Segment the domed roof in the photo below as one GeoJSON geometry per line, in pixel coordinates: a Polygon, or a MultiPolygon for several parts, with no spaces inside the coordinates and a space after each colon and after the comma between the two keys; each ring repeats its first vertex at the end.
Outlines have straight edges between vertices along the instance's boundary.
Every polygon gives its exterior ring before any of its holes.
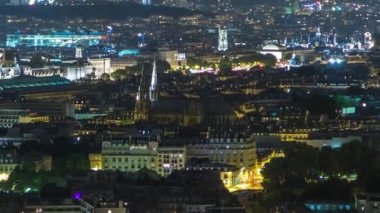
{"type": "Polygon", "coordinates": [[[285,48],[279,45],[273,44],[269,44],[262,47],[263,50],[280,50],[285,48]]]}

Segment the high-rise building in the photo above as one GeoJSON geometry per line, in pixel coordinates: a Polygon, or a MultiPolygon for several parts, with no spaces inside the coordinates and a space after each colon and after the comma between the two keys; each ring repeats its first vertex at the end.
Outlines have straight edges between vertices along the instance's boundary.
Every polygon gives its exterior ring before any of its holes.
{"type": "Polygon", "coordinates": [[[219,28],[219,32],[218,45],[218,51],[224,51],[228,50],[228,31],[225,29],[223,29],[219,28]]]}

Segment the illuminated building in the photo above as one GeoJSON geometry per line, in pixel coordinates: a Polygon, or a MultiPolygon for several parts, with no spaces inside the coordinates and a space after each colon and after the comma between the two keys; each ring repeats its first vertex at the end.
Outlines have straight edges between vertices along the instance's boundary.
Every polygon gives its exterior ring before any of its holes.
{"type": "Polygon", "coordinates": [[[71,82],[65,78],[55,76],[47,77],[39,77],[39,78],[31,76],[23,76],[18,78],[10,79],[0,80],[0,94],[3,90],[4,92],[9,91],[14,91],[16,90],[21,91],[25,91],[35,89],[39,89],[43,88],[52,87],[49,89],[51,89],[55,86],[71,85],[71,82]]]}
{"type": "Polygon", "coordinates": [[[144,74],[144,68],[142,68],[140,84],[137,94],[136,98],[135,115],[135,121],[147,120],[149,119],[151,103],[153,102],[157,102],[158,96],[158,84],[157,79],[156,62],[153,63],[152,74],[149,82],[148,79],[149,75],[144,74]]]}
{"type": "MultiPolygon", "coordinates": [[[[379,64],[380,58],[380,34],[375,34],[374,36],[373,34],[374,43],[374,47],[370,50],[369,57],[368,57],[371,70],[370,76],[377,76],[380,72],[380,62],[379,64]]],[[[377,85],[379,83],[378,80],[376,81],[377,85]]]]}
{"type": "Polygon", "coordinates": [[[83,58],[82,52],[82,48],[78,47],[75,48],[76,53],[75,51],[75,57],[76,59],[80,59],[83,58]]]}
{"type": "MultiPolygon", "coordinates": [[[[183,146],[159,146],[157,142],[147,137],[128,137],[117,138],[113,137],[102,141],[102,152],[101,156],[102,162],[100,168],[104,170],[117,170],[125,172],[135,172],[145,168],[155,171],[160,175],[166,177],[176,170],[180,170],[184,169],[186,160],[186,148],[183,146]]],[[[94,155],[92,154],[89,156],[91,165],[94,170],[99,164],[99,155],[94,155]]]]}
{"type": "Polygon", "coordinates": [[[121,50],[119,53],[118,51],[118,56],[121,57],[133,56],[137,56],[140,55],[140,50],[138,49],[125,49],[121,50]]]}
{"type": "Polygon", "coordinates": [[[19,66],[17,65],[10,67],[0,66],[0,79],[10,79],[18,76],[21,75],[21,70],[19,66]]]}
{"type": "Polygon", "coordinates": [[[80,64],[80,65],[73,63],[75,64],[65,65],[63,68],[62,77],[64,77],[69,80],[73,81],[81,79],[85,77],[93,72],[93,67],[89,64],[80,64]]]}
{"type": "Polygon", "coordinates": [[[128,203],[127,202],[119,201],[109,202],[111,201],[105,202],[102,201],[95,204],[95,213],[128,213],[130,212],[127,208],[128,203]]]}
{"type": "Polygon", "coordinates": [[[186,158],[186,148],[183,146],[159,146],[158,149],[158,167],[159,165],[158,171],[156,170],[160,175],[166,177],[176,170],[182,170],[185,168],[186,158]]]}
{"type": "Polygon", "coordinates": [[[39,139],[37,139],[35,135],[29,134],[21,134],[19,133],[17,134],[1,136],[0,137],[0,146],[13,146],[17,147],[21,146],[22,143],[30,141],[39,141],[39,139]]]}
{"type": "Polygon", "coordinates": [[[373,213],[380,212],[380,194],[378,193],[364,193],[362,192],[356,196],[355,197],[355,208],[358,212],[363,213],[373,213]]]}
{"type": "MultiPolygon", "coordinates": [[[[32,68],[28,67],[24,67],[24,72],[23,70],[24,75],[39,77],[60,76],[72,81],[81,79],[82,78],[88,78],[88,76],[93,74],[94,78],[100,78],[104,73],[109,74],[111,73],[111,58],[92,58],[94,59],[89,58],[86,64],[82,58],[80,63],[75,63],[75,61],[64,61],[62,67],[52,66],[54,67],[32,68]]],[[[0,69],[0,80],[1,78],[1,67],[0,69]]]]}
{"type": "Polygon", "coordinates": [[[127,67],[135,66],[137,65],[137,61],[136,59],[122,58],[112,58],[110,62],[110,73],[112,73],[116,71],[117,70],[121,69],[125,69],[127,67]]]}
{"type": "Polygon", "coordinates": [[[102,164],[104,170],[117,170],[127,172],[135,172],[141,169],[145,168],[157,171],[156,170],[158,166],[158,161],[157,156],[158,154],[157,149],[158,145],[157,142],[151,142],[146,138],[122,138],[118,139],[114,138],[111,140],[104,140],[102,143],[102,164]]]}
{"type": "Polygon", "coordinates": [[[218,33],[218,51],[224,51],[228,50],[228,30],[219,28],[218,33]]]}
{"type": "Polygon", "coordinates": [[[35,203],[26,203],[26,204],[23,208],[22,212],[29,213],[51,213],[60,212],[81,213],[93,213],[94,211],[94,207],[88,203],[82,200],[77,200],[65,199],[63,202],[59,203],[51,203],[47,202],[35,203]]]}
{"type": "Polygon", "coordinates": [[[36,113],[28,113],[30,114],[23,115],[19,117],[19,123],[38,123],[45,122],[45,123],[49,122],[49,116],[45,115],[41,115],[36,113]]]}
{"type": "Polygon", "coordinates": [[[49,116],[49,121],[53,121],[62,120],[66,118],[67,117],[74,117],[74,106],[71,102],[65,101],[60,102],[62,101],[53,102],[50,100],[43,101],[41,100],[42,101],[28,102],[22,103],[21,106],[25,109],[30,109],[31,112],[33,112],[44,115],[49,116]]]}
{"type": "Polygon", "coordinates": [[[256,142],[252,137],[248,137],[236,134],[231,136],[223,134],[216,136],[211,129],[207,132],[208,137],[190,138],[180,138],[174,137],[162,138],[162,143],[184,144],[187,152],[186,170],[211,171],[217,171],[221,180],[226,188],[230,191],[242,190],[254,188],[252,186],[255,166],[257,161],[256,146],[256,142]]]}
{"type": "Polygon", "coordinates": [[[188,153],[187,157],[188,159],[195,158],[209,158],[212,163],[221,163],[228,164],[240,169],[242,168],[248,171],[254,168],[256,160],[256,141],[252,137],[234,136],[231,137],[219,135],[221,136],[213,135],[204,141],[200,139],[198,143],[191,143],[187,145],[187,149],[188,153]]]}
{"type": "Polygon", "coordinates": [[[90,166],[91,170],[96,170],[94,171],[101,170],[103,169],[102,160],[102,154],[98,153],[91,153],[89,154],[89,158],[90,166]]]}
{"type": "Polygon", "coordinates": [[[94,119],[89,121],[89,122],[93,124],[110,125],[118,125],[116,126],[124,125],[133,124],[135,123],[134,116],[134,112],[129,110],[125,110],[127,111],[120,111],[112,113],[106,114],[83,113],[76,113],[75,116],[76,120],[81,119],[94,119]]]}
{"type": "Polygon", "coordinates": [[[90,64],[96,77],[99,78],[105,73],[106,74],[110,74],[111,72],[111,59],[109,58],[89,58],[88,61],[90,64]]]}
{"type": "Polygon", "coordinates": [[[284,52],[286,51],[286,47],[281,46],[279,45],[273,44],[270,44],[263,46],[261,51],[259,51],[260,53],[265,55],[266,54],[270,54],[274,56],[275,56],[278,61],[284,58],[284,52]]]}
{"type": "Polygon", "coordinates": [[[17,62],[16,58],[6,60],[6,52],[4,49],[0,49],[0,79],[10,79],[21,75],[21,70],[17,62]]]}
{"type": "Polygon", "coordinates": [[[183,57],[183,53],[181,56],[177,51],[165,49],[161,49],[160,48],[159,53],[160,60],[164,60],[168,62],[170,65],[172,69],[177,69],[179,66],[179,62],[184,60],[183,57]]]}
{"type": "Polygon", "coordinates": [[[239,177],[240,171],[241,170],[236,168],[234,169],[226,169],[221,171],[220,174],[220,178],[222,181],[225,187],[228,189],[236,187],[240,182],[239,177]]]}
{"type": "Polygon", "coordinates": [[[308,55],[313,53],[314,51],[310,49],[286,49],[288,48],[277,44],[268,44],[264,46],[263,46],[261,50],[257,51],[260,53],[264,55],[266,54],[270,54],[276,57],[277,60],[280,61],[283,59],[287,58],[288,55],[289,56],[296,55],[294,56],[300,57],[300,59],[304,58],[308,55]]]}
{"type": "Polygon", "coordinates": [[[56,67],[49,67],[39,68],[23,67],[23,74],[29,76],[41,77],[56,76],[63,76],[63,74],[62,70],[56,67]]]}
{"type": "Polygon", "coordinates": [[[157,90],[158,89],[157,86],[158,86],[157,79],[156,62],[154,62],[153,65],[152,75],[151,80],[151,84],[149,88],[149,99],[151,102],[156,101],[157,101],[158,97],[157,90]]]}
{"type": "Polygon", "coordinates": [[[307,201],[303,204],[313,212],[331,212],[335,211],[348,212],[353,211],[354,207],[353,203],[349,201],[328,201],[330,202],[322,201],[316,201],[312,200],[314,201],[307,201]]]}
{"type": "Polygon", "coordinates": [[[241,177],[239,175],[241,170],[235,167],[228,164],[220,163],[205,163],[193,164],[188,162],[186,166],[186,170],[203,171],[214,171],[219,172],[220,179],[223,183],[226,188],[228,189],[232,189],[240,184],[240,179],[241,177]]]}
{"type": "Polygon", "coordinates": [[[0,110],[0,128],[12,128],[13,126],[14,125],[19,123],[21,115],[22,116],[23,116],[29,112],[29,110],[25,110],[23,109],[5,106],[1,106],[0,104],[1,109],[0,110]]]}
{"type": "Polygon", "coordinates": [[[148,80],[149,75],[142,74],[141,80],[136,99],[135,111],[134,113],[136,122],[143,121],[150,121],[164,125],[176,123],[177,125],[184,126],[192,126],[201,124],[216,125],[220,125],[233,124],[236,119],[236,115],[229,105],[222,101],[185,100],[181,101],[173,100],[158,100],[159,88],[157,84],[157,75],[153,69],[150,81],[148,80]],[[156,98],[150,100],[151,95],[156,98]],[[156,90],[152,90],[152,88],[156,88],[156,90]],[[154,91],[153,95],[150,91],[154,91]]]}
{"type": "Polygon", "coordinates": [[[103,35],[95,34],[82,35],[78,34],[73,34],[67,33],[65,34],[58,34],[42,35],[38,34],[34,35],[12,34],[8,34],[6,40],[6,46],[9,47],[25,46],[32,47],[40,46],[47,47],[74,47],[78,45],[88,46],[95,45],[100,43],[104,37],[103,35]]]}
{"type": "Polygon", "coordinates": [[[0,181],[7,180],[12,171],[18,166],[18,159],[15,153],[16,152],[12,150],[8,150],[0,149],[0,181]]]}
{"type": "Polygon", "coordinates": [[[66,101],[60,101],[54,102],[50,100],[46,101],[40,101],[35,101],[16,103],[12,103],[0,105],[0,107],[4,107],[3,116],[4,124],[3,122],[4,128],[11,128],[14,124],[22,122],[46,122],[48,117],[48,121],[54,121],[61,120],[67,117],[74,117],[74,104],[66,101]],[[35,113],[35,115],[32,114],[35,113]]]}

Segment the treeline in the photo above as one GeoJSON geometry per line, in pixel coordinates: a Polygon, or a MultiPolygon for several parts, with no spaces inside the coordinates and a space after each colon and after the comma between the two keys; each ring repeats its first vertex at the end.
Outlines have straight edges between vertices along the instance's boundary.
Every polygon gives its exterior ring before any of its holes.
{"type": "Polygon", "coordinates": [[[290,143],[285,146],[284,150],[285,158],[274,158],[263,170],[265,191],[261,197],[256,197],[252,200],[250,208],[256,212],[264,212],[273,207],[288,204],[301,204],[308,200],[325,201],[344,201],[353,202],[355,193],[360,191],[375,192],[380,192],[380,186],[379,182],[380,174],[380,170],[378,162],[378,152],[363,142],[354,141],[343,145],[341,148],[334,148],[327,147],[319,149],[300,143],[290,143]]]}

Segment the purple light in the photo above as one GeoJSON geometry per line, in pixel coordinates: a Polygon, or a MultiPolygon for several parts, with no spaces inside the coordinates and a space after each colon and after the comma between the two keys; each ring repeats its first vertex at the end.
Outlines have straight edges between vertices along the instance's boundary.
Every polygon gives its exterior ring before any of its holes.
{"type": "Polygon", "coordinates": [[[80,192],[74,192],[72,198],[73,196],[73,199],[77,200],[81,199],[82,195],[82,193],[80,192]]]}

